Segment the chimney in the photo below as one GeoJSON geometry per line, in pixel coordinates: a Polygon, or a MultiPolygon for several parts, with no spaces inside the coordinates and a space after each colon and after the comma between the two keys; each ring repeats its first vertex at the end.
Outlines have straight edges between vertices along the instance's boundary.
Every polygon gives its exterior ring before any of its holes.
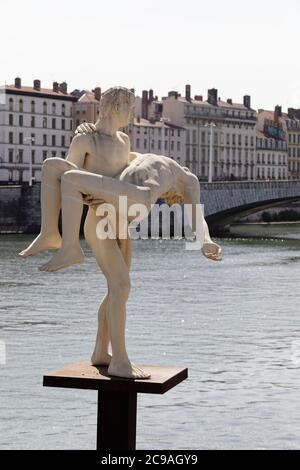
{"type": "Polygon", "coordinates": [[[59,91],[59,86],[58,82],[53,82],[53,92],[58,93],[59,91]]]}
{"type": "Polygon", "coordinates": [[[247,95],[246,94],[243,98],[243,103],[246,108],[250,109],[251,107],[251,96],[247,95]]]}
{"type": "Polygon", "coordinates": [[[228,98],[230,99],[227,99],[227,103],[231,105],[233,104],[232,99],[228,98]]]}
{"type": "Polygon", "coordinates": [[[294,119],[296,114],[296,110],[293,108],[288,108],[288,115],[289,119],[294,119]]]}
{"type": "Polygon", "coordinates": [[[154,101],[154,93],[152,89],[150,89],[149,92],[149,101],[150,103],[154,101]]]}
{"type": "Polygon", "coordinates": [[[148,119],[148,92],[147,90],[143,90],[142,95],[142,118],[147,119],[148,119]]]}
{"type": "Polygon", "coordinates": [[[39,80],[34,80],[33,85],[34,90],[39,91],[41,90],[41,81],[39,80]]]}
{"type": "Polygon", "coordinates": [[[279,124],[279,119],[282,115],[282,107],[278,105],[275,108],[274,115],[274,119],[275,123],[279,124]]]}
{"type": "Polygon", "coordinates": [[[68,83],[64,82],[60,84],[59,87],[59,91],[64,94],[67,94],[67,84],[68,83]]]}
{"type": "Polygon", "coordinates": [[[16,79],[15,77],[15,87],[19,89],[21,88],[21,78],[17,77],[16,79]]]}
{"type": "Polygon", "coordinates": [[[187,101],[191,101],[191,85],[189,85],[187,84],[185,88],[185,98],[187,101]]]}
{"type": "Polygon", "coordinates": [[[203,101],[203,96],[201,95],[195,95],[194,98],[196,101],[203,101]]]}
{"type": "Polygon", "coordinates": [[[178,92],[176,91],[169,91],[168,93],[168,97],[174,96],[176,100],[178,97],[178,92]]]}
{"type": "Polygon", "coordinates": [[[218,90],[214,88],[208,90],[208,99],[207,101],[211,104],[215,106],[217,105],[218,99],[218,90]]]}
{"type": "Polygon", "coordinates": [[[96,87],[94,90],[94,96],[97,101],[100,101],[101,99],[101,89],[100,87],[96,87]]]}

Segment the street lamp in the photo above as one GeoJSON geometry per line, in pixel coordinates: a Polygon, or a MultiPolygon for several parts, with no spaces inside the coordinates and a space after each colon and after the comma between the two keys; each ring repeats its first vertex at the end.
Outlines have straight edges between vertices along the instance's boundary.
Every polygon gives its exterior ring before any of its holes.
{"type": "Polygon", "coordinates": [[[213,122],[207,123],[206,123],[204,127],[209,128],[210,128],[210,142],[209,161],[209,165],[208,182],[211,183],[212,183],[213,176],[212,178],[213,170],[213,129],[217,126],[213,122]]]}
{"type": "Polygon", "coordinates": [[[162,124],[162,155],[164,155],[165,145],[165,137],[165,123],[171,121],[171,119],[166,117],[162,117],[161,116],[160,121],[162,124]]]}
{"type": "Polygon", "coordinates": [[[24,139],[24,142],[30,142],[30,147],[29,164],[29,185],[31,188],[33,180],[32,171],[32,145],[33,145],[35,140],[34,137],[29,137],[24,139]]]}

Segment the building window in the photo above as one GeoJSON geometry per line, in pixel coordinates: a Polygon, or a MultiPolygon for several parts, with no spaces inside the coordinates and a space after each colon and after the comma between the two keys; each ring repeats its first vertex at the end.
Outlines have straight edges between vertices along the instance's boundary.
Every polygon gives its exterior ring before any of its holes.
{"type": "Polygon", "coordinates": [[[62,104],[62,116],[65,116],[66,110],[65,104],[62,104]]]}
{"type": "Polygon", "coordinates": [[[19,150],[18,155],[18,161],[19,163],[23,163],[23,150],[19,150]]]}
{"type": "Polygon", "coordinates": [[[35,145],[35,134],[31,134],[31,144],[34,145],[35,145]]]}
{"type": "Polygon", "coordinates": [[[35,101],[31,101],[31,113],[35,113],[35,101]]]}
{"type": "Polygon", "coordinates": [[[161,150],[161,140],[159,140],[158,143],[158,150],[161,150]]]}
{"type": "Polygon", "coordinates": [[[47,159],[47,151],[43,151],[43,161],[47,159]]]}
{"type": "Polygon", "coordinates": [[[54,135],[52,135],[52,146],[56,146],[56,136],[54,135]]]}
{"type": "Polygon", "coordinates": [[[13,126],[14,123],[13,114],[9,114],[9,125],[12,126],[13,126]]]}
{"type": "Polygon", "coordinates": [[[65,137],[66,136],[62,136],[61,139],[61,146],[64,147],[66,146],[65,137]]]}
{"type": "Polygon", "coordinates": [[[31,127],[35,127],[35,118],[33,115],[31,118],[31,127]]]}
{"type": "Polygon", "coordinates": [[[9,111],[14,111],[14,103],[12,98],[10,98],[9,101],[9,111]]]}
{"type": "Polygon", "coordinates": [[[47,134],[44,134],[43,137],[43,145],[46,146],[47,146],[47,134]]]}
{"type": "Polygon", "coordinates": [[[31,153],[31,159],[33,165],[35,162],[35,150],[32,150],[31,153]]]}
{"type": "Polygon", "coordinates": [[[23,112],[23,101],[21,98],[19,101],[19,112],[23,112]]]}
{"type": "Polygon", "coordinates": [[[43,114],[47,114],[47,102],[43,102],[43,114]]]}
{"type": "Polygon", "coordinates": [[[62,130],[65,130],[65,119],[62,119],[61,126],[62,130]]]}
{"type": "Polygon", "coordinates": [[[54,103],[52,103],[52,114],[54,114],[55,116],[56,112],[56,104],[54,103]]]}
{"type": "Polygon", "coordinates": [[[43,119],[43,128],[47,128],[47,119],[45,116],[43,119]]]}
{"type": "Polygon", "coordinates": [[[144,149],[147,149],[147,141],[148,140],[144,139],[144,149]]]}
{"type": "Polygon", "coordinates": [[[13,132],[9,132],[9,143],[12,144],[13,144],[13,132]]]}
{"type": "Polygon", "coordinates": [[[13,159],[14,153],[13,149],[10,149],[9,152],[9,163],[13,163],[13,159]]]}
{"type": "Polygon", "coordinates": [[[61,152],[61,157],[64,158],[66,157],[66,152],[64,151],[61,152]]]}
{"type": "Polygon", "coordinates": [[[56,151],[52,151],[51,156],[52,154],[52,158],[55,158],[56,156],[56,151]]]}
{"type": "Polygon", "coordinates": [[[19,136],[19,144],[23,144],[23,133],[20,133],[19,136]]]}
{"type": "Polygon", "coordinates": [[[52,120],[52,129],[56,129],[56,120],[54,117],[52,120]]]}
{"type": "Polygon", "coordinates": [[[23,127],[23,123],[24,123],[23,119],[23,115],[19,115],[19,127],[23,127]]]}
{"type": "Polygon", "coordinates": [[[171,151],[174,151],[174,141],[171,141],[171,151]]]}
{"type": "Polygon", "coordinates": [[[180,151],[181,149],[181,144],[179,140],[177,143],[177,151],[180,151]]]}
{"type": "Polygon", "coordinates": [[[140,139],[137,139],[136,142],[136,147],[139,148],[140,146],[140,139]]]}

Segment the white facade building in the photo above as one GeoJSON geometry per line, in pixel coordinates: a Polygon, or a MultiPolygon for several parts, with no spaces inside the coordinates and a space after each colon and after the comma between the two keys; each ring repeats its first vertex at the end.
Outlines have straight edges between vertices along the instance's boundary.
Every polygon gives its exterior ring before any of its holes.
{"type": "Polygon", "coordinates": [[[284,180],[288,179],[288,152],[287,129],[285,120],[282,116],[282,111],[280,106],[276,106],[275,111],[259,110],[257,120],[257,167],[256,180],[284,180]]]}
{"type": "Polygon", "coordinates": [[[218,98],[218,91],[214,89],[208,90],[208,98],[205,102],[202,97],[198,95],[191,99],[191,88],[187,84],[185,98],[176,92],[170,92],[168,97],[162,99],[163,103],[163,116],[171,119],[172,123],[186,128],[186,140],[185,163],[202,181],[208,181],[210,151],[211,145],[209,124],[213,122],[212,162],[212,174],[213,180],[227,180],[231,179],[246,180],[254,180],[256,176],[256,132],[255,128],[256,122],[256,112],[252,109],[250,96],[244,96],[243,104],[233,103],[230,99],[225,102],[218,98]]]}
{"type": "Polygon", "coordinates": [[[139,117],[134,119],[134,123],[130,124],[126,130],[130,138],[131,144],[131,150],[141,153],[153,153],[159,155],[163,155],[171,158],[183,165],[185,164],[185,155],[186,131],[183,127],[175,125],[170,122],[164,122],[144,119],[139,117]]]}
{"type": "Polygon", "coordinates": [[[6,85],[0,88],[1,97],[0,102],[0,184],[10,183],[15,184],[30,181],[31,175],[33,181],[40,181],[41,175],[41,167],[44,160],[49,157],[65,157],[73,135],[73,103],[77,98],[67,93],[67,83],[59,84],[55,82],[52,89],[43,89],[39,80],[34,81],[33,87],[23,87],[20,78],[15,78],[15,85],[6,85]],[[30,176],[30,167],[32,170],[30,176]]]}

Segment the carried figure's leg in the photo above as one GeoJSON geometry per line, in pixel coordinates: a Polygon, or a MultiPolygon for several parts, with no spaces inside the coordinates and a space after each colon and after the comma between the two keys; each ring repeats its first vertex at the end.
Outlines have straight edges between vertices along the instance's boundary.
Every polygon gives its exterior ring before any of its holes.
{"type": "Polygon", "coordinates": [[[222,248],[211,239],[208,226],[204,216],[200,202],[200,184],[197,177],[192,174],[187,177],[187,183],[185,187],[184,200],[185,204],[191,204],[191,218],[190,222],[192,230],[196,235],[197,240],[201,243],[202,247],[201,248],[203,255],[212,260],[216,261],[220,261],[222,258],[222,248]]]}
{"type": "Polygon", "coordinates": [[[40,233],[31,244],[30,246],[19,254],[22,257],[26,257],[35,255],[43,251],[60,248],[61,244],[61,237],[58,228],[58,222],[61,205],[61,193],[60,182],[62,174],[69,170],[78,168],[75,165],[61,158],[49,158],[44,161],[42,169],[41,186],[41,228],[40,233]]]}
{"type": "Polygon", "coordinates": [[[42,266],[39,270],[52,272],[83,261],[84,256],[79,243],[79,233],[83,204],[83,195],[96,200],[103,200],[108,203],[113,205],[118,212],[119,206],[119,196],[127,196],[128,207],[132,204],[138,203],[144,204],[150,212],[151,206],[150,200],[151,194],[148,188],[138,186],[111,178],[78,170],[65,172],[61,181],[62,195],[62,217],[63,239],[62,246],[49,262],[42,266]]]}

